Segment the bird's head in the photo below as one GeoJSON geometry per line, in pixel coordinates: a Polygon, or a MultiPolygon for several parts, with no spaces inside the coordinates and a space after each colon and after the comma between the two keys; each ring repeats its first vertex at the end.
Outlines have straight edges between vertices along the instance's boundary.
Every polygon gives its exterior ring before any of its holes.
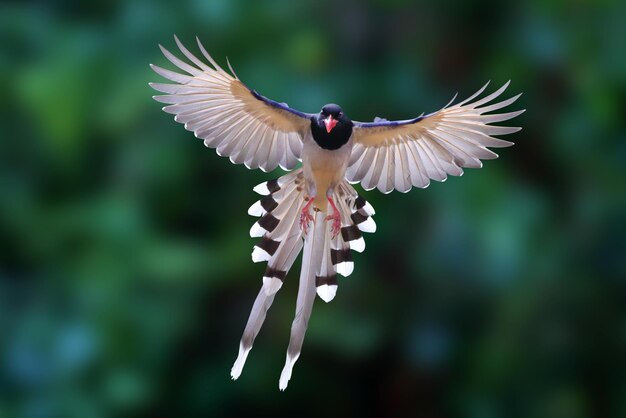
{"type": "Polygon", "coordinates": [[[328,104],[323,106],[318,117],[318,121],[322,123],[327,133],[330,134],[334,128],[338,125],[352,125],[351,121],[347,118],[343,112],[342,108],[338,105],[334,104],[328,104]]]}
{"type": "Polygon", "coordinates": [[[353,123],[344,113],[341,107],[335,104],[326,104],[321,110],[319,114],[312,118],[311,128],[314,139],[320,147],[331,150],[339,148],[349,141],[352,131],[353,123]]]}

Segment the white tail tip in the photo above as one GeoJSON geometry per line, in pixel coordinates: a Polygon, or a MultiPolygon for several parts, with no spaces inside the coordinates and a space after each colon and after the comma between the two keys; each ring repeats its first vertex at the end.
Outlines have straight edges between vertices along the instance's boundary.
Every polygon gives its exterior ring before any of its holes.
{"type": "Polygon", "coordinates": [[[270,192],[267,186],[267,182],[265,182],[258,185],[253,188],[253,191],[261,195],[268,195],[271,193],[270,192]]]}
{"type": "Polygon", "coordinates": [[[252,348],[244,349],[240,343],[239,354],[231,370],[231,376],[232,380],[238,379],[241,374],[246,361],[248,355],[251,349],[252,348]]]}
{"type": "Polygon", "coordinates": [[[271,256],[264,250],[257,246],[254,246],[254,248],[252,254],[252,261],[256,263],[257,262],[267,261],[269,260],[271,256]]]}
{"type": "Polygon", "coordinates": [[[261,227],[258,223],[259,222],[255,222],[252,226],[249,233],[252,238],[258,237],[262,237],[266,232],[266,230],[261,227]]]}
{"type": "Polygon", "coordinates": [[[248,214],[252,216],[257,216],[259,217],[264,215],[265,211],[262,206],[260,201],[256,201],[248,210],[248,214]]]}
{"type": "Polygon", "coordinates": [[[336,285],[329,285],[325,284],[317,287],[317,293],[320,298],[325,302],[327,303],[334,299],[336,295],[337,290],[338,286],[336,285]]]}
{"type": "Polygon", "coordinates": [[[287,387],[292,374],[293,367],[299,356],[299,355],[293,358],[287,353],[286,362],[281,374],[279,381],[279,390],[284,391],[287,387]]]}
{"type": "Polygon", "coordinates": [[[281,288],[283,283],[280,279],[273,277],[265,277],[264,275],[263,280],[263,287],[267,295],[270,296],[275,293],[281,288]]]}
{"type": "Polygon", "coordinates": [[[347,277],[353,272],[354,268],[354,263],[351,261],[345,261],[336,265],[336,269],[337,273],[343,275],[341,276],[347,277]]]}
{"type": "Polygon", "coordinates": [[[361,237],[355,240],[349,241],[349,245],[351,249],[355,251],[360,253],[364,251],[365,247],[365,242],[363,238],[364,237],[361,237]]]}
{"type": "Polygon", "coordinates": [[[358,227],[361,231],[369,233],[374,233],[376,230],[376,224],[374,220],[370,217],[369,216],[366,220],[359,224],[358,223],[358,227]]]}
{"type": "Polygon", "coordinates": [[[366,201],[364,207],[365,212],[370,216],[374,215],[375,214],[375,210],[374,209],[369,202],[366,201]]]}

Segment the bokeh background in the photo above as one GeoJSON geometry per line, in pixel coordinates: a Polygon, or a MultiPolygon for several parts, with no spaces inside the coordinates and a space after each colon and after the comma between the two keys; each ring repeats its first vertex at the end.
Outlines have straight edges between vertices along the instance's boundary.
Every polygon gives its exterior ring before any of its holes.
{"type": "Polygon", "coordinates": [[[177,1],[2,1],[0,19],[0,417],[220,416],[383,416],[492,418],[501,417],[626,417],[626,133],[626,3],[622,1],[522,1],[506,3],[483,1],[286,1],[201,0],[177,1]],[[525,129],[512,137],[517,146],[500,151],[501,158],[446,182],[405,194],[363,193],[377,210],[378,233],[366,237],[367,251],[355,257],[355,273],[341,282],[337,297],[330,305],[317,300],[303,352],[286,393],[277,388],[294,312],[298,263],[277,297],[239,381],[231,382],[228,374],[265,266],[251,263],[248,206],[257,199],[251,187],[281,174],[252,172],[219,157],[160,110],[147,83],[160,80],[147,63],[169,66],[156,44],[175,49],[174,32],[195,52],[195,34],[222,64],[227,54],[241,79],[265,95],[312,113],[328,102],[339,102],[353,119],[407,118],[442,107],[457,90],[465,98],[491,78],[493,89],[512,78],[509,94],[525,93],[514,107],[528,109],[516,122],[525,129]]]}

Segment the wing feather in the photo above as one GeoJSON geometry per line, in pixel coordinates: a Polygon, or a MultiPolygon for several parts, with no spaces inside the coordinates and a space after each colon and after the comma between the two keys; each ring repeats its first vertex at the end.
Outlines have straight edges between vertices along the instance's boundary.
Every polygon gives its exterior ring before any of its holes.
{"type": "Polygon", "coordinates": [[[403,193],[407,191],[410,187],[405,180],[405,173],[408,173],[405,168],[405,164],[402,160],[402,150],[403,144],[398,144],[398,145],[394,153],[394,160],[392,164],[392,167],[394,179],[392,184],[395,184],[397,190],[403,193]]]}
{"type": "Polygon", "coordinates": [[[390,159],[394,158],[393,157],[393,152],[395,147],[390,146],[390,147],[381,148],[385,150],[385,152],[382,156],[382,166],[380,178],[378,182],[377,188],[384,193],[390,193],[393,189],[393,180],[391,176],[393,172],[391,168],[393,161],[390,164],[390,159]]]}
{"type": "Polygon", "coordinates": [[[372,164],[371,168],[368,172],[368,177],[365,177],[369,180],[365,186],[365,190],[371,190],[377,186],[381,175],[385,160],[387,151],[387,147],[379,147],[376,152],[375,158],[375,162],[372,164]]]}
{"type": "Polygon", "coordinates": [[[241,137],[246,139],[239,141],[240,145],[236,151],[230,156],[232,162],[236,164],[241,164],[245,162],[246,155],[249,148],[249,144],[254,141],[248,131],[252,123],[253,122],[249,121],[241,128],[240,133],[241,137]]]}
{"type": "Polygon", "coordinates": [[[476,92],[472,95],[466,99],[458,103],[455,107],[459,107],[459,108],[470,102],[481,94],[482,94],[485,89],[487,88],[490,83],[490,81],[489,81],[484,85],[476,92]]]}
{"type": "Polygon", "coordinates": [[[219,155],[229,157],[232,162],[245,165],[250,168],[260,168],[265,171],[270,171],[279,166],[286,170],[293,169],[301,157],[302,139],[310,124],[310,115],[296,110],[267,98],[248,88],[239,80],[229,63],[230,73],[226,72],[209,54],[197,38],[198,47],[206,62],[191,53],[175,35],[175,41],[181,53],[189,62],[184,61],[159,44],[159,46],[165,57],[183,73],[168,70],[155,65],[150,65],[156,73],[177,84],[157,83],[150,83],[151,87],[164,94],[154,96],[154,99],[167,105],[162,110],[175,115],[176,122],[183,123],[186,129],[194,132],[195,136],[202,139],[207,147],[215,148],[219,155]]]}
{"type": "Polygon", "coordinates": [[[402,121],[390,121],[379,119],[368,123],[356,122],[353,130],[354,144],[346,177],[352,183],[360,182],[366,190],[377,186],[380,191],[386,193],[394,189],[405,192],[412,186],[424,188],[429,185],[430,180],[445,181],[448,175],[459,176],[463,174],[462,167],[479,168],[483,166],[481,160],[495,159],[499,156],[487,147],[498,148],[512,146],[512,142],[502,140],[494,137],[518,132],[521,127],[495,126],[490,124],[509,120],[520,115],[524,110],[501,113],[489,113],[510,105],[520,98],[519,94],[503,101],[489,104],[505,91],[510,82],[508,82],[494,92],[478,100],[474,101],[487,88],[488,83],[467,99],[428,115],[402,121]]]}
{"type": "Polygon", "coordinates": [[[210,67],[204,63],[190,52],[182,43],[176,35],[174,35],[175,42],[181,52],[191,61],[198,67],[204,71],[210,72],[215,70],[210,67]]]}
{"type": "Polygon", "coordinates": [[[411,172],[410,171],[412,183],[415,187],[424,188],[429,187],[430,181],[424,170],[424,165],[418,152],[413,141],[405,142],[409,153],[409,161],[413,164],[411,172]]]}

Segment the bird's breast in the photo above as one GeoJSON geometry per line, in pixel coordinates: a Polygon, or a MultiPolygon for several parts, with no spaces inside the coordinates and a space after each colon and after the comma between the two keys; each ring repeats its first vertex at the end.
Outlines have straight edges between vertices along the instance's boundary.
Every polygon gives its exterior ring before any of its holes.
{"type": "Polygon", "coordinates": [[[348,141],[345,145],[338,149],[334,150],[329,150],[322,148],[311,138],[306,138],[303,145],[302,158],[305,178],[310,182],[314,183],[316,188],[316,195],[320,198],[325,199],[326,191],[330,188],[335,186],[344,178],[352,148],[352,140],[348,141]]]}

